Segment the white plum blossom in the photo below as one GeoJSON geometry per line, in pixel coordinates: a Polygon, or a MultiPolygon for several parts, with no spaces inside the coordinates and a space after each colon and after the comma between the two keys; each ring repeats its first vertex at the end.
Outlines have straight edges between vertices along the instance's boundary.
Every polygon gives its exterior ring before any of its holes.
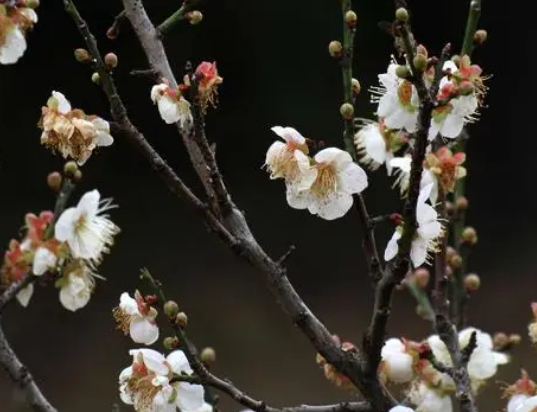
{"type": "MultiPolygon", "coordinates": [[[[476,333],[476,346],[471,355],[468,364],[468,373],[474,387],[478,387],[482,382],[492,377],[496,374],[498,366],[508,363],[508,357],[504,354],[494,351],[493,341],[490,335],[475,328],[465,328],[459,332],[458,336],[460,347],[464,349],[470,342],[471,337],[474,332],[476,333]]],[[[447,347],[438,335],[432,335],[427,340],[436,359],[447,366],[452,366],[452,362],[447,347]]]]}
{"type": "Polygon", "coordinates": [[[96,189],[83,195],[80,200],[77,206],[66,209],[59,218],[55,226],[55,237],[61,242],[67,242],[71,251],[73,257],[87,260],[94,264],[99,263],[101,259],[102,254],[109,252],[109,247],[113,244],[114,236],[119,232],[119,228],[112,222],[104,212],[114,207],[109,199],[101,201],[99,192],[96,189]]]}
{"type": "Polygon", "coordinates": [[[46,247],[40,247],[36,249],[34,257],[32,269],[32,273],[36,276],[40,276],[47,272],[55,267],[58,259],[56,255],[46,247]]]}
{"type": "Polygon", "coordinates": [[[33,9],[25,7],[9,7],[10,14],[5,5],[0,4],[0,64],[8,65],[16,63],[24,54],[27,48],[27,44],[25,36],[26,31],[32,28],[34,24],[38,22],[38,17],[36,13],[33,9]]]}
{"type": "MultiPolygon", "coordinates": [[[[513,410],[516,412],[533,412],[537,410],[537,396],[532,396],[523,401],[518,407],[519,408],[513,410]]],[[[508,410],[508,412],[512,412],[510,411],[508,410]]]]}
{"type": "Polygon", "coordinates": [[[170,382],[174,375],[192,374],[192,370],[183,352],[179,350],[170,353],[167,358],[158,352],[150,349],[139,349],[129,351],[133,358],[132,365],[123,370],[119,376],[120,396],[123,402],[133,406],[137,412],[175,412],[178,408],[183,412],[197,412],[204,407],[204,388],[200,385],[183,382],[170,382]]]}
{"type": "Polygon", "coordinates": [[[415,411],[418,412],[453,412],[453,407],[451,398],[449,395],[445,395],[428,386],[423,382],[419,382],[413,386],[409,394],[410,401],[416,406],[415,411]]]}
{"type": "Polygon", "coordinates": [[[377,116],[384,118],[386,127],[393,129],[403,129],[410,133],[416,132],[417,128],[419,101],[418,95],[415,87],[410,81],[402,79],[397,76],[396,71],[398,64],[392,62],[389,66],[387,72],[379,75],[378,76],[381,86],[372,88],[373,97],[371,102],[378,103],[377,116]]]}
{"type": "Polygon", "coordinates": [[[310,164],[310,160],[306,155],[308,148],[306,140],[296,129],[289,127],[274,126],[270,129],[276,134],[284,140],[282,141],[275,141],[269,148],[267,152],[264,166],[270,173],[270,179],[285,179],[287,185],[292,187],[293,190],[298,190],[307,189],[315,179],[317,174],[310,164]]]}
{"type": "MultiPolygon", "coordinates": [[[[418,199],[416,209],[416,216],[417,228],[411,243],[410,256],[413,266],[417,268],[422,265],[427,261],[430,252],[435,252],[437,246],[435,241],[444,234],[442,225],[438,220],[438,213],[433,207],[425,202],[429,199],[432,188],[432,183],[421,189],[418,199]]],[[[392,259],[397,255],[399,248],[398,242],[402,236],[402,228],[400,225],[395,231],[386,248],[384,255],[384,259],[388,261],[392,259]]]]}
{"type": "Polygon", "coordinates": [[[518,412],[520,409],[526,402],[530,397],[529,395],[523,394],[519,393],[521,394],[515,394],[509,398],[506,409],[506,412],[518,412]]]}
{"type": "Polygon", "coordinates": [[[60,288],[59,299],[61,304],[68,310],[74,312],[86,306],[90,300],[92,292],[95,288],[95,278],[99,276],[92,272],[90,268],[81,261],[76,261],[71,268],[65,270],[65,273],[57,283],[60,288]]]}
{"type": "Polygon", "coordinates": [[[386,341],[381,351],[381,356],[383,364],[383,371],[389,380],[396,383],[403,383],[410,382],[414,376],[413,367],[413,357],[406,350],[405,344],[399,338],[391,338],[386,341]]]}
{"type": "Polygon", "coordinates": [[[353,195],[362,192],[368,185],[367,174],[359,165],[355,163],[347,152],[337,148],[327,148],[318,152],[314,157],[314,168],[315,178],[309,187],[298,190],[287,190],[287,204],[296,209],[308,209],[309,212],[327,220],[333,220],[344,216],[353,205],[353,195]]]}
{"type": "Polygon", "coordinates": [[[193,122],[193,120],[190,108],[190,104],[181,94],[178,90],[171,87],[165,83],[160,83],[152,87],[150,95],[154,104],[157,104],[160,116],[164,122],[168,124],[179,123],[182,128],[184,128],[193,122]]]}
{"type": "Polygon", "coordinates": [[[478,99],[474,91],[468,95],[461,95],[451,98],[449,97],[455,87],[454,83],[451,79],[451,75],[456,73],[460,70],[453,61],[445,61],[443,69],[451,74],[442,78],[439,87],[439,100],[449,100],[446,104],[434,110],[429,131],[429,140],[432,141],[439,134],[444,137],[453,139],[459,136],[465,124],[471,120],[471,116],[476,112],[479,106],[478,99]]]}
{"type": "Polygon", "coordinates": [[[135,292],[135,299],[131,298],[127,292],[121,293],[119,306],[114,311],[114,316],[118,324],[119,329],[130,336],[135,343],[140,343],[150,345],[156,342],[159,337],[159,329],[155,321],[157,314],[156,310],[146,303],[139,292],[135,292]]]}

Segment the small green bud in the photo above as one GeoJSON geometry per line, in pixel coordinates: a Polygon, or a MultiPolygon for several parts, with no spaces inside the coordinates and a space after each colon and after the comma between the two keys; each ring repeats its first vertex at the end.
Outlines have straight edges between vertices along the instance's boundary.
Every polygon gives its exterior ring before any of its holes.
{"type": "Polygon", "coordinates": [[[521,336],[518,334],[512,334],[510,335],[509,336],[509,344],[512,345],[516,345],[520,344],[521,340],[521,336]]]}
{"type": "Polygon", "coordinates": [[[62,183],[62,177],[60,173],[55,171],[55,172],[50,173],[47,177],[47,183],[50,189],[51,189],[55,192],[57,192],[60,190],[62,183]]]}
{"type": "Polygon", "coordinates": [[[427,285],[430,279],[430,273],[428,269],[424,268],[419,268],[415,270],[413,278],[417,286],[421,288],[425,288],[427,285]]]}
{"type": "Polygon", "coordinates": [[[404,79],[408,79],[406,78],[410,77],[411,73],[409,69],[406,65],[398,65],[396,69],[396,74],[399,78],[404,79]]]}
{"type": "Polygon", "coordinates": [[[416,54],[421,54],[428,58],[428,51],[424,45],[420,44],[419,44],[416,49],[416,54]]]}
{"type": "Polygon", "coordinates": [[[116,68],[118,64],[118,58],[116,54],[109,52],[111,53],[107,53],[104,57],[104,61],[106,65],[110,68],[116,68]]]}
{"type": "Polygon", "coordinates": [[[216,353],[214,349],[210,347],[205,347],[201,352],[200,357],[201,361],[205,364],[211,365],[215,363],[216,361],[216,353]]]}
{"type": "Polygon", "coordinates": [[[196,10],[192,11],[187,13],[187,18],[190,23],[190,24],[195,25],[199,24],[203,19],[203,15],[200,11],[196,10]]]}
{"type": "Polygon", "coordinates": [[[31,9],[35,9],[39,7],[40,3],[40,1],[38,0],[25,0],[24,3],[24,7],[30,8],[31,9]]]}
{"type": "Polygon", "coordinates": [[[361,85],[359,81],[357,79],[353,78],[351,82],[352,90],[354,95],[358,95],[361,91],[361,85]]]}
{"type": "Polygon", "coordinates": [[[68,161],[70,162],[65,163],[64,168],[64,174],[67,176],[72,178],[79,169],[77,163],[73,161],[68,161]]]}
{"type": "Polygon", "coordinates": [[[334,40],[329,43],[328,49],[330,56],[335,57],[340,57],[342,53],[343,48],[342,44],[338,41],[334,40]]]}
{"type": "Polygon", "coordinates": [[[487,40],[488,34],[486,30],[484,30],[480,29],[482,30],[477,30],[474,35],[474,43],[477,45],[481,45],[487,40]]]}
{"type": "Polygon", "coordinates": [[[350,10],[346,12],[345,17],[345,21],[349,27],[351,29],[356,27],[357,20],[357,16],[355,12],[351,10],[350,10]]]}
{"type": "Polygon", "coordinates": [[[82,179],[83,175],[81,170],[79,169],[75,171],[72,178],[74,182],[80,182],[82,179]]]}
{"type": "Polygon", "coordinates": [[[456,207],[458,211],[464,211],[468,209],[469,203],[467,198],[463,196],[459,197],[458,197],[456,201],[456,207]]]}
{"type": "Polygon", "coordinates": [[[344,119],[348,120],[353,119],[354,113],[354,108],[352,104],[348,103],[345,103],[341,105],[340,109],[340,113],[344,119]]]}
{"type": "Polygon", "coordinates": [[[467,292],[473,292],[477,291],[480,287],[481,283],[480,278],[477,274],[473,273],[472,274],[468,274],[464,279],[464,286],[467,292]]]}
{"type": "Polygon", "coordinates": [[[176,349],[178,345],[178,341],[176,337],[166,337],[163,341],[163,343],[164,347],[168,350],[172,350],[176,349]]]}
{"type": "Polygon", "coordinates": [[[475,245],[477,243],[478,239],[478,238],[476,230],[472,227],[468,226],[463,229],[462,234],[462,241],[467,244],[471,245],[475,245]]]}
{"type": "Polygon", "coordinates": [[[179,310],[178,304],[174,301],[167,301],[164,305],[163,309],[165,314],[170,318],[172,319],[176,318],[177,314],[178,314],[179,310]]]}
{"type": "Polygon", "coordinates": [[[413,61],[413,65],[415,69],[419,71],[424,71],[427,67],[427,57],[422,54],[418,54],[414,57],[413,61]]]}
{"type": "Polygon", "coordinates": [[[91,79],[93,83],[98,84],[100,84],[100,79],[101,81],[99,73],[95,72],[92,75],[91,79]]]}
{"type": "Polygon", "coordinates": [[[462,267],[463,260],[460,254],[455,253],[453,256],[452,255],[448,261],[448,262],[452,269],[458,269],[462,267]]]}
{"type": "Polygon", "coordinates": [[[407,22],[409,18],[409,16],[408,12],[406,8],[401,7],[396,10],[395,16],[398,21],[403,22],[407,22]]]}
{"type": "Polygon", "coordinates": [[[86,63],[90,61],[91,61],[91,56],[89,52],[86,49],[82,48],[76,48],[74,52],[74,56],[76,60],[77,61],[81,63],[86,63]]]}
{"type": "Polygon", "coordinates": [[[184,328],[185,327],[187,326],[188,322],[188,316],[183,312],[179,312],[176,317],[175,320],[177,325],[184,328]]]}
{"type": "Polygon", "coordinates": [[[509,336],[506,334],[502,332],[498,332],[494,334],[493,339],[493,345],[494,349],[498,350],[502,350],[506,348],[509,344],[509,336]]]}

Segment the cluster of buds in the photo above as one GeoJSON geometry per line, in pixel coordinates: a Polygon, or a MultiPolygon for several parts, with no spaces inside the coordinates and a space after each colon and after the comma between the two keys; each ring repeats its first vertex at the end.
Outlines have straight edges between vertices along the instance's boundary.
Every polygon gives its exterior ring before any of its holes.
{"type": "Polygon", "coordinates": [[[4,2],[0,4],[0,64],[14,64],[22,57],[27,48],[26,37],[26,33],[33,28],[38,19],[35,9],[39,6],[39,0],[19,0],[12,2],[4,2]]]}
{"type": "MultiPolygon", "coordinates": [[[[354,386],[346,376],[338,372],[334,366],[327,362],[325,358],[320,354],[316,354],[316,363],[322,367],[324,374],[325,378],[334,384],[338,387],[348,390],[356,390],[355,386],[354,386]]],[[[332,338],[336,344],[340,346],[342,350],[346,352],[350,352],[357,351],[356,346],[350,342],[342,342],[338,335],[333,335],[332,338]]]]}

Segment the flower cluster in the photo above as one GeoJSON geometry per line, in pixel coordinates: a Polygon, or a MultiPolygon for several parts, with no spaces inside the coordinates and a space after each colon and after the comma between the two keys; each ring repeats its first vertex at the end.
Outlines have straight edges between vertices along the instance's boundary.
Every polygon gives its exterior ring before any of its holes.
{"type": "Polygon", "coordinates": [[[327,220],[337,219],[345,215],[353,204],[353,195],[362,192],[368,185],[368,179],[364,170],[354,162],[348,153],[340,149],[331,147],[320,150],[313,157],[309,157],[309,148],[306,140],[298,131],[291,127],[274,126],[271,130],[282,138],[284,142],[278,141],[274,142],[269,148],[266,155],[265,165],[270,174],[271,179],[284,179],[287,190],[287,202],[294,209],[308,209],[310,213],[327,220]]]}
{"type": "Polygon", "coordinates": [[[59,152],[65,159],[69,158],[75,160],[79,165],[83,165],[90,157],[94,149],[100,146],[109,146],[113,143],[113,139],[110,133],[110,127],[108,122],[97,116],[85,114],[81,109],[72,109],[71,104],[61,92],[53,91],[51,96],[47,102],[47,106],[42,108],[42,115],[38,125],[42,130],[41,139],[41,143],[54,152],[59,152]]]}
{"type": "Polygon", "coordinates": [[[204,402],[204,389],[202,385],[181,381],[181,376],[190,376],[193,372],[191,367],[184,353],[180,350],[173,351],[167,357],[156,351],[149,349],[138,349],[129,351],[133,358],[133,363],[119,374],[119,386],[121,399],[125,404],[132,405],[137,412],[174,412],[178,410],[182,412],[191,412],[212,411],[212,407],[204,402]]]}
{"type": "MultiPolygon", "coordinates": [[[[112,207],[110,200],[101,201],[99,191],[93,190],[83,195],[76,207],[67,208],[56,220],[52,212],[46,210],[38,216],[31,214],[26,215],[26,232],[22,241],[12,240],[5,254],[1,271],[3,284],[7,285],[21,280],[28,275],[41,276],[48,272],[54,275],[56,287],[60,288],[59,298],[62,305],[70,311],[75,311],[87,305],[95,286],[96,270],[101,261],[103,253],[107,253],[119,229],[103,212],[112,207]]],[[[33,284],[31,283],[20,291],[17,298],[23,306],[27,305],[33,293],[33,284]]]]}
{"type": "MultiPolygon", "coordinates": [[[[451,396],[456,391],[455,383],[449,375],[436,369],[430,359],[447,367],[452,367],[451,357],[446,346],[437,335],[432,335],[421,343],[393,338],[386,341],[381,353],[382,357],[380,368],[381,376],[391,382],[409,385],[407,393],[409,401],[415,406],[416,411],[431,412],[453,412],[451,396]]],[[[475,346],[470,356],[468,364],[468,371],[474,396],[497,372],[498,366],[506,364],[509,360],[507,355],[494,350],[493,341],[490,335],[475,328],[466,328],[459,332],[459,344],[463,350],[468,346],[475,334],[475,346]]]]}
{"type": "Polygon", "coordinates": [[[32,1],[19,1],[17,2],[9,2],[5,4],[0,4],[0,64],[14,64],[22,57],[27,48],[26,33],[33,28],[33,25],[38,22],[38,17],[34,9],[38,6],[38,2],[32,1]]]}

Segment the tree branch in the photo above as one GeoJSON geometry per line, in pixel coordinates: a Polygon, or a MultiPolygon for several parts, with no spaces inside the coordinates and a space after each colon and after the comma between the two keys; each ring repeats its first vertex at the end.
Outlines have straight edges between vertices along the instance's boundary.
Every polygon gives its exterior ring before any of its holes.
{"type": "MultiPolygon", "coordinates": [[[[212,230],[240,257],[265,274],[269,288],[293,323],[300,329],[319,353],[341,373],[345,375],[371,402],[376,409],[387,410],[396,403],[393,399],[377,381],[372,382],[362,376],[361,359],[358,354],[344,351],[333,341],[332,336],[325,326],[318,320],[296,292],[286,275],[286,269],[270,258],[257,242],[250,230],[241,212],[233,205],[230,214],[221,223],[207,205],[198,199],[158,154],[131,122],[110,75],[106,70],[98,51],[97,44],[87,25],[76,9],[72,1],[64,0],[67,10],[74,20],[96,62],[96,68],[101,78],[104,90],[110,103],[112,116],[117,123],[118,127],[132,144],[139,149],[166,184],[170,191],[184,200],[197,211],[212,230]]],[[[172,81],[171,72],[162,45],[158,39],[156,31],[139,0],[123,0],[127,16],[138,35],[152,68],[172,81]]],[[[191,142],[186,141],[187,148],[193,146],[191,142]]]]}
{"type": "Polygon", "coordinates": [[[17,387],[23,391],[29,404],[34,411],[39,412],[58,412],[49,402],[45,397],[35,382],[33,377],[25,366],[18,358],[16,354],[11,347],[0,324],[0,363],[17,387]]]}
{"type": "Polygon", "coordinates": [[[25,274],[22,278],[12,283],[4,289],[0,295],[0,314],[2,313],[6,305],[23,289],[38,279],[30,274],[25,274]]]}

